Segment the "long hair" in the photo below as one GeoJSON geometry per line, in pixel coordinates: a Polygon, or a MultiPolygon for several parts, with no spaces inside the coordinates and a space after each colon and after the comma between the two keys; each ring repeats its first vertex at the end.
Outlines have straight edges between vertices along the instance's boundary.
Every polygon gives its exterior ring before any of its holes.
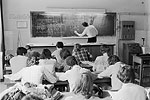
{"type": "Polygon", "coordinates": [[[42,54],[41,53],[40,59],[50,59],[51,57],[51,51],[48,49],[43,49],[42,54]]]}
{"type": "Polygon", "coordinates": [[[84,98],[88,98],[87,99],[91,97],[93,88],[93,79],[90,71],[85,71],[87,72],[82,73],[75,83],[75,86],[73,90],[73,93],[77,94],[80,93],[84,96],[86,97],[84,98]]]}

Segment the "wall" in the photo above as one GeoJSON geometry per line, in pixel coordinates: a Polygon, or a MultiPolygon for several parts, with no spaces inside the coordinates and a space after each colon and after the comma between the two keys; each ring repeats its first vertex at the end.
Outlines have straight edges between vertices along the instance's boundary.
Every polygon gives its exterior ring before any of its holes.
{"type": "MultiPolygon", "coordinates": [[[[147,39],[148,45],[149,48],[150,46],[150,0],[148,0],[147,6],[148,18],[148,31],[147,35],[148,41],[147,39]]],[[[148,52],[150,53],[150,49],[148,52]]]]}
{"type": "MultiPolygon", "coordinates": [[[[84,39],[76,39],[72,40],[72,39],[52,38],[51,37],[47,38],[31,38],[30,35],[30,11],[48,11],[51,7],[60,8],[92,8],[101,9],[101,8],[105,9],[109,12],[117,12],[120,18],[120,20],[131,20],[136,21],[136,35],[137,39],[136,40],[141,43],[140,37],[138,35],[147,37],[147,33],[148,27],[146,27],[148,23],[147,22],[147,15],[142,14],[146,12],[145,5],[146,0],[113,0],[113,2],[109,0],[60,0],[3,0],[4,14],[4,19],[5,37],[8,44],[6,44],[7,53],[15,53],[17,47],[19,46],[23,46],[28,43],[37,43],[54,44],[59,40],[65,42],[63,43],[68,43],[79,42],[84,43],[88,40],[84,39]],[[17,28],[17,22],[20,21],[26,21],[27,23],[27,27],[21,28],[17,28]]],[[[108,36],[106,37],[98,37],[98,42],[105,43],[117,43],[117,39],[116,36],[108,36]]],[[[117,54],[117,49],[116,52],[117,54]]]]}

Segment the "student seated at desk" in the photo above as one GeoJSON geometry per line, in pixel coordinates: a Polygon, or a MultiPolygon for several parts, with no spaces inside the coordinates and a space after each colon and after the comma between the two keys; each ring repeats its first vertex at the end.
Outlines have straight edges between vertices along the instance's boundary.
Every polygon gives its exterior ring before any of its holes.
{"type": "Polygon", "coordinates": [[[62,60],[62,63],[58,66],[55,68],[59,71],[57,72],[67,72],[65,71],[69,70],[68,66],[66,65],[65,60],[68,56],[71,56],[71,54],[69,50],[67,49],[62,49],[60,52],[60,56],[62,60]]]}
{"type": "Polygon", "coordinates": [[[66,58],[65,63],[66,63],[69,68],[70,66],[70,70],[66,71],[67,72],[63,73],[59,76],[59,80],[64,81],[68,80],[70,89],[70,92],[72,92],[74,87],[75,87],[75,83],[77,78],[80,76],[81,72],[85,72],[90,70],[83,68],[81,68],[78,64],[77,66],[77,62],[74,56],[70,56],[66,58]]]}
{"type": "Polygon", "coordinates": [[[131,66],[124,64],[125,65],[121,65],[119,70],[117,74],[117,78],[123,83],[121,89],[119,91],[115,92],[112,91],[111,93],[111,91],[109,92],[112,97],[113,100],[146,100],[147,96],[146,96],[147,94],[145,89],[143,89],[145,88],[138,85],[134,84],[133,84],[135,76],[134,73],[134,71],[131,66]]]}
{"type": "Polygon", "coordinates": [[[91,52],[87,52],[89,51],[84,48],[78,43],[77,42],[74,46],[72,53],[72,57],[73,55],[76,59],[79,65],[80,62],[84,62],[87,61],[85,62],[91,61],[92,57],[93,56],[89,53],[91,52]]]}
{"type": "Polygon", "coordinates": [[[108,61],[109,55],[110,57],[109,51],[110,51],[109,47],[106,46],[108,45],[104,45],[100,46],[100,51],[102,54],[102,56],[98,56],[94,62],[93,69],[94,72],[99,73],[103,71],[109,66],[108,61]]]}
{"type": "Polygon", "coordinates": [[[55,57],[59,66],[60,64],[61,66],[62,60],[60,56],[60,52],[63,48],[64,46],[63,42],[58,41],[56,44],[56,50],[51,54],[53,58],[54,57],[55,57]]]}
{"type": "Polygon", "coordinates": [[[56,60],[54,59],[52,59],[51,52],[49,49],[43,49],[41,56],[40,55],[39,65],[43,66],[51,73],[55,73],[55,66],[54,65],[56,64],[56,60]]]}
{"type": "Polygon", "coordinates": [[[122,82],[117,78],[117,74],[121,65],[122,65],[122,63],[119,58],[118,56],[114,55],[113,55],[108,58],[108,62],[110,66],[105,70],[99,74],[98,73],[98,78],[103,77],[111,77],[111,87],[112,85],[111,90],[119,90],[121,87],[122,86],[122,82]]]}
{"type": "Polygon", "coordinates": [[[75,82],[74,86],[72,90],[72,94],[64,99],[67,100],[111,100],[111,99],[110,97],[106,98],[108,97],[104,98],[100,98],[96,95],[95,94],[93,90],[93,79],[92,75],[90,71],[86,71],[84,72],[80,72],[80,73],[77,78],[75,82]]]}
{"type": "Polygon", "coordinates": [[[27,61],[28,57],[26,57],[27,49],[23,47],[18,47],[17,50],[17,56],[15,56],[10,59],[10,63],[11,69],[13,74],[16,73],[21,70],[21,69],[26,67],[27,65],[27,61]]]}
{"type": "Polygon", "coordinates": [[[42,84],[42,80],[45,79],[51,83],[56,83],[57,79],[58,80],[56,76],[55,77],[55,73],[51,73],[43,66],[37,65],[39,64],[39,60],[38,58],[40,57],[36,56],[36,58],[34,54],[33,57],[35,59],[31,59],[35,61],[31,61],[34,62],[34,66],[33,64],[32,66],[23,68],[23,69],[16,73],[11,75],[10,80],[20,80],[21,78],[21,81],[23,84],[27,82],[33,83],[39,85],[37,84],[42,84]]]}

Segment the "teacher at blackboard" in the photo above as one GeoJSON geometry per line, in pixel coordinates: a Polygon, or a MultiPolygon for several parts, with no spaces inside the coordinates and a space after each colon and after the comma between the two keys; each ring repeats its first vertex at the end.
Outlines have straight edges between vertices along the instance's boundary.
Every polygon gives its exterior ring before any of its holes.
{"type": "Polygon", "coordinates": [[[88,25],[88,23],[87,22],[83,22],[82,24],[84,28],[85,26],[84,32],[83,30],[82,34],[80,34],[76,31],[74,31],[75,34],[81,37],[85,35],[89,36],[88,37],[88,43],[92,43],[97,42],[97,38],[98,32],[94,25],[88,25]]]}

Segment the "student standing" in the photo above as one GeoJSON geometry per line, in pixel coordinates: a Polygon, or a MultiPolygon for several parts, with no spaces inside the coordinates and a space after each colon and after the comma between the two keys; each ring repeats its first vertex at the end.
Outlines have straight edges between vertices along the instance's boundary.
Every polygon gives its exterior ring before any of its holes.
{"type": "Polygon", "coordinates": [[[97,38],[98,32],[94,25],[88,25],[88,23],[87,22],[83,22],[82,24],[85,29],[84,30],[80,35],[77,31],[74,31],[75,34],[81,37],[85,35],[89,36],[88,37],[88,43],[95,42],[97,42],[97,38]]]}

